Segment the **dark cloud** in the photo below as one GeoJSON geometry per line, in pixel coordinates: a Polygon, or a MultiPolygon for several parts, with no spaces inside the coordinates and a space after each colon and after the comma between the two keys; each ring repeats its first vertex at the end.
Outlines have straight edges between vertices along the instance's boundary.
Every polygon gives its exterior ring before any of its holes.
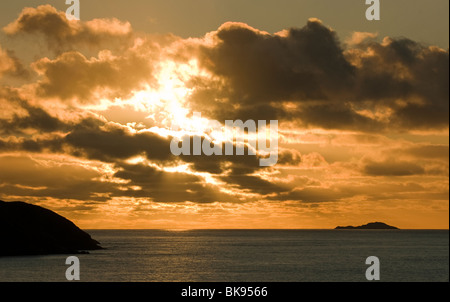
{"type": "Polygon", "coordinates": [[[301,110],[298,111],[297,117],[305,127],[320,127],[326,129],[336,129],[351,130],[367,132],[379,132],[385,128],[385,125],[381,122],[369,117],[360,114],[355,111],[351,103],[345,103],[343,102],[332,105],[326,104],[303,106],[301,110]]]}
{"type": "Polygon", "coordinates": [[[357,100],[369,100],[371,106],[378,106],[387,108],[392,111],[388,125],[393,129],[397,128],[404,129],[445,129],[449,122],[449,52],[436,47],[428,47],[407,39],[392,39],[386,38],[383,43],[372,42],[364,45],[364,52],[370,52],[372,55],[362,55],[358,50],[348,55],[351,61],[359,61],[356,94],[357,100]]]}
{"type": "Polygon", "coordinates": [[[144,132],[135,134],[130,133],[128,129],[118,124],[112,123],[107,123],[97,119],[92,118],[86,119],[75,125],[71,131],[64,137],[63,142],[73,148],[72,153],[80,156],[84,156],[91,159],[96,159],[108,162],[112,162],[119,160],[127,159],[134,156],[144,154],[151,160],[161,161],[173,158],[170,152],[170,142],[169,140],[151,132],[144,132]]]}
{"type": "Polygon", "coordinates": [[[283,36],[266,34],[241,23],[227,23],[221,26],[215,36],[217,43],[213,48],[204,47],[203,52],[202,63],[212,72],[225,78],[233,92],[230,96],[240,102],[269,102],[292,98],[313,99],[326,99],[330,97],[326,92],[343,91],[347,82],[352,80],[353,68],[345,59],[335,33],[321,24],[319,21],[311,20],[303,29],[291,29],[283,36]]]}
{"type": "Polygon", "coordinates": [[[116,167],[120,170],[114,174],[115,177],[129,181],[134,186],[138,186],[138,188],[131,188],[115,193],[116,196],[126,196],[150,198],[157,202],[183,202],[187,201],[203,203],[217,202],[231,202],[236,201],[236,197],[220,192],[218,188],[206,183],[203,179],[198,176],[177,172],[165,172],[152,167],[140,164],[132,164],[118,163],[116,167]]]}
{"type": "Polygon", "coordinates": [[[26,116],[20,116],[16,114],[13,115],[12,119],[0,119],[0,132],[4,134],[14,134],[20,133],[24,130],[29,129],[36,130],[42,133],[49,132],[57,131],[67,129],[68,125],[57,118],[50,115],[44,110],[42,108],[36,107],[31,105],[26,102],[21,102],[21,107],[26,110],[27,114],[26,116]]]}
{"type": "Polygon", "coordinates": [[[131,25],[127,22],[122,22],[116,19],[95,19],[87,22],[79,21],[69,21],[66,17],[65,13],[57,10],[50,5],[41,5],[36,8],[28,7],[24,8],[17,19],[3,28],[4,32],[10,36],[16,36],[22,34],[40,34],[44,36],[50,49],[60,52],[64,50],[72,50],[79,46],[97,47],[105,43],[109,43],[113,42],[119,45],[131,41],[132,32],[131,25]]]}
{"type": "Polygon", "coordinates": [[[366,162],[363,168],[363,172],[368,175],[373,176],[406,176],[421,175],[425,174],[425,169],[421,166],[416,163],[400,160],[389,159],[387,160],[378,162],[369,160],[366,162]]]}
{"type": "Polygon", "coordinates": [[[202,67],[210,71],[214,77],[197,77],[190,84],[196,89],[191,97],[192,107],[201,109],[204,114],[216,119],[276,119],[296,122],[299,126],[332,129],[347,129],[365,132],[388,131],[402,131],[414,129],[444,129],[448,127],[449,91],[448,85],[449,75],[449,52],[436,47],[429,47],[407,39],[384,39],[382,43],[371,40],[342,47],[335,32],[313,18],[301,29],[290,29],[278,34],[267,34],[241,23],[227,23],[208,35],[208,43],[199,44],[196,54],[202,67]]]}
{"type": "Polygon", "coordinates": [[[214,155],[208,156],[201,152],[201,155],[193,155],[193,149],[194,139],[199,140],[202,144],[206,141],[212,144],[208,137],[189,136],[190,151],[190,155],[181,154],[176,157],[185,162],[193,164],[195,170],[207,172],[214,174],[220,174],[227,170],[232,166],[235,169],[239,169],[249,174],[259,168],[259,161],[260,157],[256,155],[248,155],[248,147],[244,146],[244,155],[236,156],[236,145],[233,145],[233,155],[225,155],[225,145],[222,143],[222,155],[214,155]]]}
{"type": "MultiPolygon", "coordinates": [[[[212,46],[202,46],[200,50],[200,62],[204,67],[225,80],[225,84],[213,86],[214,91],[208,91],[209,84],[202,84],[200,79],[195,80],[201,85],[198,94],[194,95],[193,100],[206,103],[216,99],[239,105],[234,108],[234,114],[225,108],[225,114],[231,118],[242,118],[246,119],[256,115],[251,113],[262,113],[265,119],[277,117],[276,113],[281,111],[270,103],[291,100],[331,100],[335,94],[343,95],[353,80],[354,68],[345,58],[335,33],[316,20],[310,20],[303,29],[291,29],[282,35],[272,35],[257,30],[241,23],[227,23],[221,26],[214,36],[216,43],[212,46]],[[246,115],[236,116],[240,113],[246,115]]],[[[216,105],[220,107],[220,101],[216,105]]]]}
{"type": "Polygon", "coordinates": [[[0,119],[0,133],[4,135],[15,134],[22,135],[24,130],[34,130],[41,133],[46,133],[50,132],[67,130],[68,126],[66,123],[51,115],[41,107],[32,105],[25,99],[19,96],[19,94],[13,89],[2,87],[0,90],[0,99],[16,109],[17,112],[10,112],[11,116],[10,118],[4,118],[0,119]]]}

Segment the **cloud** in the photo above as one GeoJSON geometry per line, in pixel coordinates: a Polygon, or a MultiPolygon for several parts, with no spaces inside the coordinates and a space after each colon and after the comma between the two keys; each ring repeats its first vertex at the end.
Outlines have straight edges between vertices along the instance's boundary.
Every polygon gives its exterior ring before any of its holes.
{"type": "Polygon", "coordinates": [[[400,150],[407,154],[411,155],[418,158],[433,159],[447,160],[448,162],[449,154],[449,146],[441,145],[422,145],[424,144],[420,145],[411,146],[403,150],[400,150]]]}
{"type": "Polygon", "coordinates": [[[0,79],[3,75],[7,75],[15,77],[25,78],[29,77],[29,72],[22,64],[19,59],[15,56],[14,52],[10,50],[3,50],[0,44],[0,79]]]}
{"type": "Polygon", "coordinates": [[[37,106],[32,105],[26,100],[20,97],[16,91],[4,88],[5,89],[0,88],[0,99],[5,99],[5,105],[9,105],[11,110],[8,114],[12,115],[8,118],[0,118],[0,133],[4,135],[13,134],[19,135],[23,133],[24,130],[31,130],[43,133],[67,130],[68,126],[67,124],[56,117],[52,116],[42,108],[37,106]]]}
{"type": "Polygon", "coordinates": [[[144,153],[149,160],[162,161],[172,159],[173,155],[170,152],[170,141],[167,139],[156,134],[149,132],[131,133],[127,127],[118,124],[90,118],[91,119],[85,119],[73,127],[72,131],[64,137],[63,142],[72,148],[72,154],[89,158],[110,162],[127,159],[144,153]]]}
{"type": "Polygon", "coordinates": [[[350,45],[356,45],[361,44],[368,41],[373,40],[378,37],[378,33],[364,32],[353,32],[350,38],[346,40],[346,43],[350,45]]]}
{"type": "Polygon", "coordinates": [[[448,86],[449,74],[449,52],[434,46],[427,47],[409,39],[397,39],[385,38],[382,43],[373,42],[361,45],[362,50],[353,50],[348,52],[348,59],[358,66],[357,87],[355,95],[358,100],[367,101],[373,109],[377,106],[390,110],[391,114],[387,116],[388,124],[392,129],[398,128],[403,129],[448,129],[449,117],[449,90],[448,86]]]}
{"type": "Polygon", "coordinates": [[[59,49],[59,56],[53,59],[43,58],[31,65],[42,77],[37,86],[40,97],[56,97],[66,100],[76,99],[81,103],[94,103],[101,99],[125,98],[146,85],[156,87],[158,63],[162,58],[188,62],[195,58],[201,69],[208,73],[195,75],[185,81],[191,92],[188,96],[189,107],[215,119],[267,120],[272,119],[293,122],[300,127],[372,132],[447,129],[449,120],[448,51],[432,46],[426,46],[411,40],[386,38],[380,42],[376,40],[376,34],[356,32],[345,45],[340,42],[335,32],[317,19],[310,19],[303,28],[291,28],[272,35],[243,23],[228,22],[199,39],[183,39],[170,35],[140,38],[133,34],[130,24],[113,19],[97,19],[90,21],[68,21],[63,13],[48,5],[35,8],[25,8],[17,19],[4,28],[5,33],[14,36],[24,33],[41,33],[54,49],[59,49]],[[122,49],[118,55],[108,50],[99,52],[97,57],[87,57],[79,51],[73,51],[80,45],[98,45],[112,40],[120,42],[122,49]]]}
{"type": "Polygon", "coordinates": [[[16,36],[22,34],[42,34],[45,38],[50,49],[60,52],[73,49],[78,46],[82,46],[97,47],[102,44],[108,42],[126,41],[131,37],[132,29],[130,23],[126,22],[122,22],[116,19],[96,19],[86,22],[73,20],[69,21],[64,12],[58,10],[50,5],[41,5],[36,8],[28,7],[24,8],[17,19],[3,28],[4,32],[10,36],[16,36]]]}
{"type": "Polygon", "coordinates": [[[283,193],[279,196],[277,196],[273,199],[280,200],[292,200],[299,201],[305,203],[317,203],[338,201],[345,198],[349,198],[359,194],[350,190],[346,191],[336,185],[335,187],[329,187],[331,188],[323,187],[314,187],[296,188],[288,192],[283,193]]]}
{"type": "Polygon", "coordinates": [[[331,130],[336,129],[361,131],[369,133],[372,132],[380,132],[386,127],[383,123],[372,118],[358,113],[354,109],[351,103],[346,103],[342,102],[331,106],[327,104],[304,106],[298,113],[297,117],[305,127],[318,127],[331,130]]]}
{"type": "Polygon", "coordinates": [[[19,196],[26,196],[49,197],[63,199],[70,199],[104,201],[108,199],[104,196],[101,198],[99,193],[107,193],[113,188],[110,184],[94,180],[102,175],[93,169],[81,166],[77,164],[63,163],[41,163],[27,156],[0,156],[0,186],[2,195],[19,196]]]}
{"type": "Polygon", "coordinates": [[[363,132],[408,131],[415,129],[448,129],[449,94],[448,85],[449,52],[434,46],[426,46],[411,40],[386,38],[381,42],[376,41],[373,34],[361,34],[349,44],[342,46],[335,32],[316,19],[310,19],[303,28],[293,28],[277,34],[266,33],[242,23],[225,23],[217,31],[209,33],[202,39],[186,41],[186,48],[180,48],[182,52],[190,51],[197,42],[197,49],[191,53],[197,56],[201,67],[209,71],[213,75],[195,77],[191,82],[194,91],[190,99],[193,108],[207,108],[201,112],[215,119],[276,119],[295,122],[301,127],[359,131],[363,132]]]}
{"type": "MultiPolygon", "coordinates": [[[[201,38],[182,39],[169,34],[158,37],[134,34],[129,23],[116,20],[68,21],[63,13],[49,6],[24,9],[17,19],[3,29],[10,36],[35,35],[47,42],[54,55],[38,57],[31,67],[39,76],[22,87],[0,89],[0,152],[10,154],[0,157],[0,185],[3,196],[17,196],[83,200],[87,203],[111,201],[132,203],[137,200],[148,202],[180,203],[188,201],[193,210],[200,203],[239,203],[256,201],[269,204],[287,201],[293,208],[302,202],[305,209],[313,203],[334,202],[361,201],[383,199],[409,199],[420,193],[423,198],[448,191],[448,145],[403,142],[419,130],[448,130],[448,51],[409,40],[387,38],[379,42],[373,33],[357,33],[343,45],[333,30],[316,19],[309,20],[305,26],[271,34],[242,23],[228,22],[201,38]],[[277,166],[259,167],[259,156],[173,156],[170,151],[171,132],[165,128],[171,121],[164,120],[169,116],[177,116],[185,109],[218,120],[279,120],[281,136],[277,166]],[[69,158],[75,162],[43,164],[23,155],[69,158]],[[405,179],[418,182],[428,176],[427,184],[403,184],[405,179]],[[178,101],[176,91],[178,83],[185,94],[178,101]],[[104,170],[94,166],[99,163],[109,166],[104,170]],[[398,132],[411,132],[397,140],[398,132]],[[128,98],[141,90],[141,96],[128,98]],[[87,52],[83,47],[93,48],[94,52],[87,52]],[[187,107],[178,111],[180,103],[187,107]]],[[[0,50],[0,76],[21,76],[25,69],[12,50],[0,50]]],[[[425,134],[421,141],[429,139],[425,134]]]]}
{"type": "Polygon", "coordinates": [[[53,60],[45,58],[33,63],[33,67],[43,78],[38,84],[37,93],[43,97],[57,97],[64,100],[70,100],[75,98],[81,103],[94,103],[103,98],[113,99],[116,97],[128,97],[133,90],[138,90],[153,81],[152,74],[152,69],[149,56],[141,56],[132,52],[128,52],[121,56],[115,56],[106,50],[100,53],[98,58],[92,58],[88,59],[82,54],[78,52],[67,52],[53,60]]]}
{"type": "Polygon", "coordinates": [[[168,160],[173,157],[170,152],[170,140],[148,131],[142,131],[138,133],[134,133],[126,126],[106,120],[92,114],[88,114],[81,110],[73,112],[71,119],[63,119],[59,117],[50,115],[45,109],[31,104],[14,90],[3,88],[0,92],[0,100],[6,100],[5,105],[10,105],[10,116],[0,119],[0,133],[2,134],[1,145],[4,150],[23,150],[33,152],[41,152],[45,150],[57,153],[66,153],[80,157],[102,160],[106,162],[112,162],[129,158],[137,155],[146,154],[149,159],[156,160],[168,160]]]}
{"type": "Polygon", "coordinates": [[[421,175],[425,174],[425,169],[421,166],[415,163],[402,160],[387,159],[387,160],[378,162],[369,160],[366,162],[363,168],[363,172],[368,175],[373,176],[406,176],[421,175]]]}
{"type": "MultiPolygon", "coordinates": [[[[205,186],[204,181],[198,176],[194,176],[184,172],[170,173],[159,171],[154,167],[146,166],[142,164],[127,164],[126,161],[136,157],[144,157],[151,163],[169,167],[175,167],[186,163],[191,164],[192,173],[206,173],[238,191],[256,194],[276,194],[288,190],[260,177],[257,171],[266,169],[259,166],[259,157],[250,155],[238,156],[174,156],[170,151],[170,143],[171,137],[162,137],[154,133],[147,131],[136,132],[125,126],[92,117],[65,123],[54,118],[51,130],[64,132],[59,134],[52,133],[44,136],[30,137],[21,133],[15,133],[16,137],[11,137],[5,140],[0,138],[0,149],[4,151],[25,151],[35,153],[44,153],[66,154],[84,159],[95,160],[115,164],[120,171],[115,174],[116,177],[131,181],[134,186],[138,186],[143,189],[115,190],[111,191],[114,196],[129,196],[155,198],[155,200],[180,200],[186,191],[185,199],[194,202],[207,202],[207,196],[214,197],[210,202],[217,201],[232,201],[234,198],[209,185],[205,186]],[[163,198],[159,190],[151,189],[155,182],[169,181],[167,186],[177,186],[177,182],[182,182],[182,190],[177,198],[173,195],[180,189],[171,188],[158,184],[159,188],[163,191],[163,187],[167,189],[167,198],[163,198]]],[[[294,150],[281,149],[278,166],[297,166],[301,160],[300,154],[294,150]]],[[[42,120],[33,124],[33,119],[38,117],[24,117],[20,122],[44,133],[46,129],[39,129],[47,118],[51,118],[40,108],[42,120]]],[[[13,119],[9,124],[18,123],[18,119],[13,119]]]]}
{"type": "Polygon", "coordinates": [[[221,192],[217,186],[209,184],[202,178],[198,176],[179,172],[167,172],[159,170],[154,167],[141,164],[135,164],[117,163],[116,167],[120,170],[114,174],[114,177],[129,181],[132,185],[138,187],[128,189],[115,193],[116,196],[121,196],[142,197],[149,198],[156,202],[183,202],[188,201],[198,203],[227,202],[233,202],[237,201],[237,197],[221,192]]]}
{"type": "Polygon", "coordinates": [[[351,80],[354,68],[345,59],[335,33],[316,20],[310,20],[303,29],[291,29],[282,36],[269,34],[255,29],[243,23],[225,23],[216,32],[210,33],[208,37],[213,36],[214,44],[202,46],[200,50],[200,61],[203,66],[215,74],[225,79],[227,87],[230,87],[229,96],[231,102],[250,103],[260,103],[276,101],[281,101],[285,99],[326,99],[331,97],[331,92],[343,91],[351,80]]]}
{"type": "Polygon", "coordinates": [[[35,159],[27,156],[8,155],[0,157],[0,164],[2,168],[0,172],[0,185],[1,191],[0,196],[34,197],[79,200],[89,203],[94,202],[105,202],[115,197],[128,198],[142,198],[156,202],[172,203],[189,201],[197,203],[226,202],[237,202],[237,197],[220,192],[217,187],[206,183],[201,177],[178,172],[165,172],[152,167],[140,164],[127,164],[120,161],[114,165],[115,172],[111,177],[122,182],[113,181],[109,178],[101,178],[105,175],[95,162],[84,165],[72,160],[63,162],[39,158],[35,159]],[[25,180],[23,175],[29,176],[25,180]]]}

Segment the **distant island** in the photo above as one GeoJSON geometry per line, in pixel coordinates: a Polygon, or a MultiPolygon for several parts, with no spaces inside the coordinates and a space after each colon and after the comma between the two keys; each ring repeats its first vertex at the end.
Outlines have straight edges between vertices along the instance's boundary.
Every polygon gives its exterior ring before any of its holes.
{"type": "Polygon", "coordinates": [[[97,250],[102,248],[96,240],[92,239],[90,235],[78,228],[74,223],[50,210],[34,205],[22,202],[5,202],[0,200],[0,256],[36,255],[55,254],[72,254],[87,253],[88,250],[97,250]]]}
{"type": "Polygon", "coordinates": [[[372,222],[367,224],[359,226],[338,226],[334,229],[398,229],[397,227],[391,226],[386,224],[382,222],[372,222]]]}

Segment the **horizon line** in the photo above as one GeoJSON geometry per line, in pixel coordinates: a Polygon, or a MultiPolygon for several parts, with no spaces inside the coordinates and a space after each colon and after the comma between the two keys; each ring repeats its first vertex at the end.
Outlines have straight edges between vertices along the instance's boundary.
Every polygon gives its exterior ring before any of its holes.
{"type": "MultiPolygon", "coordinates": [[[[334,228],[79,228],[85,230],[150,230],[171,231],[185,231],[208,230],[337,230],[334,228]]],[[[339,229],[340,231],[355,230],[369,231],[374,230],[387,230],[391,231],[400,230],[442,230],[449,231],[449,228],[399,228],[397,229],[339,229]]]]}

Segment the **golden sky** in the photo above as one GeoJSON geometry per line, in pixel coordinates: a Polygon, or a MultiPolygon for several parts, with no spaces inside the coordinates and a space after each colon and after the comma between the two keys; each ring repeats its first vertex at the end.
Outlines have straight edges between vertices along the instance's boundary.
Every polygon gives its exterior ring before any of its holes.
{"type": "Polygon", "coordinates": [[[81,21],[67,20],[64,1],[24,1],[0,3],[0,199],[7,201],[20,200],[47,207],[72,220],[82,228],[162,228],[166,229],[219,228],[332,228],[338,225],[357,225],[379,220],[401,228],[449,228],[449,100],[448,1],[437,1],[435,6],[426,1],[400,1],[382,7],[381,21],[365,21],[365,5],[354,5],[355,1],[313,1],[191,1],[137,1],[81,1],[81,21]],[[262,155],[228,156],[174,156],[170,150],[171,139],[185,135],[220,142],[228,140],[212,130],[213,121],[240,120],[278,120],[278,162],[275,166],[261,167],[258,160],[262,155]],[[201,113],[202,119],[192,118],[195,111],[201,113]]]}

